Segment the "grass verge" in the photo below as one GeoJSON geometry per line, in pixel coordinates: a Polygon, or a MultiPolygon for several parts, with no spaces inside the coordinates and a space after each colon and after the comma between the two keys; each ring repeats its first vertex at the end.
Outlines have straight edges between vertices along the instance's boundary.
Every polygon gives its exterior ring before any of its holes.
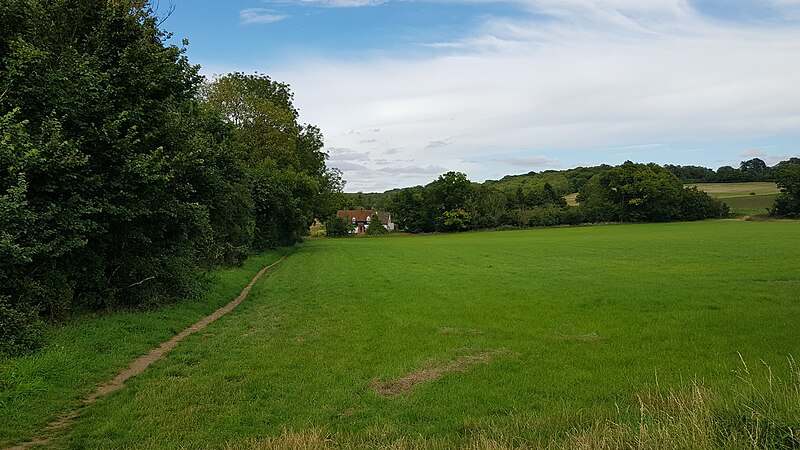
{"type": "Polygon", "coordinates": [[[207,291],[199,298],[144,311],[122,311],[76,317],[67,323],[50,329],[46,347],[30,356],[0,359],[0,447],[5,447],[29,439],[66,411],[76,406],[101,383],[107,381],[127,366],[134,359],[160,344],[233,299],[261,268],[280,258],[282,252],[276,251],[249,258],[241,268],[221,270],[210,275],[207,291]]]}

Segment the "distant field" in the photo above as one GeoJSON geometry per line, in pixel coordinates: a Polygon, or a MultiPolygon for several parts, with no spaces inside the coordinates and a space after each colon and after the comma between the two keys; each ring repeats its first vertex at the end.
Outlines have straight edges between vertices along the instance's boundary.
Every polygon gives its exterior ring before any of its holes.
{"type": "MultiPolygon", "coordinates": [[[[651,428],[654,440],[660,423],[673,427],[687,417],[685,434],[711,427],[769,426],[772,434],[798,423],[800,398],[790,398],[760,417],[757,402],[732,411],[719,422],[692,423],[717,409],[778,395],[782,381],[800,376],[789,372],[787,357],[798,354],[800,311],[800,259],[795,255],[800,229],[795,222],[712,222],[600,226],[391,238],[322,239],[307,242],[263,279],[240,307],[199,334],[189,336],[174,351],[124,388],[86,409],[76,423],[54,444],[56,448],[207,448],[336,448],[345,447],[424,448],[537,448],[554,441],[559,448],[595,448],[585,442],[602,439],[618,447],[651,428]],[[755,395],[753,390],[766,386],[766,364],[771,368],[775,389],[755,395]]],[[[32,357],[4,363],[1,382],[16,388],[5,399],[37,398],[38,392],[73,366],[32,357]],[[21,382],[8,372],[50,374],[34,383],[21,382]]],[[[23,420],[50,420],[29,410],[15,418],[1,417],[3,430],[27,429],[23,420]]],[[[668,439],[683,436],[671,427],[668,439]]],[[[681,446],[675,440],[659,448],[681,446]]],[[[17,403],[34,409],[38,402],[17,403]]],[[[703,436],[690,435],[692,445],[703,436]]]]}
{"type": "MultiPolygon", "coordinates": [[[[741,216],[746,215],[767,215],[767,209],[772,207],[780,191],[774,182],[749,182],[747,183],[701,183],[693,185],[716,198],[725,202],[730,208],[732,214],[741,216]]],[[[565,196],[568,205],[577,206],[577,192],[565,196]]]]}
{"type": "Polygon", "coordinates": [[[723,199],[733,197],[739,197],[753,194],[757,195],[775,195],[780,192],[776,184],[772,182],[748,182],[746,183],[698,183],[693,185],[717,198],[723,199]]]}
{"type": "Polygon", "coordinates": [[[750,182],[748,183],[703,183],[695,184],[698,188],[708,193],[712,196],[727,203],[731,210],[731,213],[737,215],[766,215],[768,209],[772,208],[775,200],[780,192],[776,184],[771,182],[750,182]]]}
{"type": "Polygon", "coordinates": [[[564,196],[564,197],[568,205],[573,206],[577,206],[578,204],[577,199],[578,193],[574,193],[564,196]]]}

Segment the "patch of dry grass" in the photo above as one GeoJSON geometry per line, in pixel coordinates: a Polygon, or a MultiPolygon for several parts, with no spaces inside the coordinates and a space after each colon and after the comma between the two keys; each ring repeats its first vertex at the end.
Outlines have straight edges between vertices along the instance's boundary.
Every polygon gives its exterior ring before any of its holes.
{"type": "MultiPolygon", "coordinates": [[[[598,418],[587,426],[577,426],[563,436],[531,442],[493,432],[490,427],[478,427],[468,431],[464,442],[455,448],[470,450],[512,450],[535,449],[560,450],[601,450],[610,449],[650,450],[795,449],[800,448],[800,371],[790,356],[784,377],[778,378],[769,366],[763,365],[757,373],[752,372],[743,360],[738,375],[741,382],[734,392],[724,395],[706,388],[700,380],[694,380],[681,389],[663,389],[657,384],[636,395],[638,406],[638,420],[627,421],[622,417],[598,418]]],[[[392,450],[444,449],[454,448],[450,441],[406,433],[390,425],[372,427],[359,434],[344,434],[317,428],[295,431],[285,430],[281,435],[227,443],[226,450],[250,449],[283,449],[314,450],[370,448],[392,450]]],[[[489,356],[482,354],[456,360],[451,366],[463,367],[488,361],[489,356]]],[[[520,418],[520,427],[527,428],[541,426],[537,421],[520,418]]]]}
{"type": "Polygon", "coordinates": [[[443,334],[466,335],[482,335],[484,331],[477,329],[456,328],[448,327],[438,329],[439,333],[443,334]]]}
{"type": "Polygon", "coordinates": [[[595,342],[604,339],[596,333],[592,332],[586,334],[574,335],[568,335],[556,332],[553,337],[556,340],[565,341],[588,342],[595,342]]]}
{"type": "Polygon", "coordinates": [[[432,364],[428,366],[414,371],[401,377],[386,381],[373,380],[372,385],[374,391],[379,395],[390,396],[399,394],[410,391],[415,386],[424,383],[436,381],[449,372],[463,372],[479,364],[488,364],[494,357],[509,353],[505,350],[500,349],[492,351],[460,356],[453,361],[443,364],[432,364]]]}
{"type": "Polygon", "coordinates": [[[700,183],[689,186],[695,186],[699,189],[704,191],[714,197],[722,199],[729,197],[735,197],[751,195],[751,193],[755,195],[772,195],[780,192],[776,184],[772,182],[744,182],[742,183],[700,183]]]}

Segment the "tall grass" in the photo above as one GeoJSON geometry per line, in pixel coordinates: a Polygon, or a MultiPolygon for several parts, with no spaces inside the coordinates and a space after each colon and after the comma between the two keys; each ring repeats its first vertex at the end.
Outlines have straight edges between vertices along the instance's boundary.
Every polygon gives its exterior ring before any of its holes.
{"type": "MultiPolygon", "coordinates": [[[[737,375],[739,381],[730,392],[718,392],[707,388],[701,380],[693,380],[679,388],[664,389],[657,382],[637,395],[638,417],[631,422],[620,409],[616,417],[596,420],[587,426],[574,428],[564,436],[533,442],[520,441],[517,437],[484,431],[471,432],[462,448],[472,450],[550,449],[555,450],[596,450],[611,449],[656,450],[690,449],[695,450],[800,449],[800,372],[792,356],[780,377],[764,362],[757,371],[751,371],[744,359],[737,375]]],[[[285,430],[278,436],[229,442],[225,446],[226,450],[251,449],[284,449],[313,450],[373,448],[399,450],[452,448],[452,441],[405,434],[390,426],[382,426],[354,435],[331,432],[325,428],[314,428],[303,430],[285,430]]],[[[521,427],[534,427],[543,425],[535,420],[522,421],[521,427]]]]}

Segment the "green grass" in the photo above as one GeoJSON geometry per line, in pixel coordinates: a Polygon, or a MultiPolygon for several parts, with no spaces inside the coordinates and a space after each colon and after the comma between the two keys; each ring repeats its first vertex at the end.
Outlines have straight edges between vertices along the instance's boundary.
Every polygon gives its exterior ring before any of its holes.
{"type": "Polygon", "coordinates": [[[780,192],[776,184],[772,182],[746,182],[742,183],[703,183],[695,184],[699,189],[703,190],[713,197],[725,202],[730,208],[732,214],[738,216],[764,216],[768,215],[768,209],[772,208],[776,199],[780,192]]]}
{"type": "MultiPolygon", "coordinates": [[[[800,313],[800,259],[795,255],[800,232],[798,222],[713,222],[601,226],[424,236],[403,238],[323,239],[308,242],[261,280],[241,306],[202,332],[188,337],[169,355],[123,389],[89,407],[53,445],[66,448],[180,448],[227,447],[231,448],[430,447],[514,448],[556,442],[566,448],[604,448],[590,443],[602,440],[608,449],[642,442],[641,429],[657,436],[680,428],[692,442],[704,436],[717,443],[718,434],[752,421],[745,397],[772,398],[766,366],[788,383],[787,393],[763,407],[774,431],[800,422],[800,380],[794,385],[795,370],[787,367],[787,357],[798,352],[800,313]],[[491,361],[471,365],[392,397],[375,394],[373,382],[395,380],[424,368],[441,367],[475,354],[492,354],[491,361]],[[741,354],[750,365],[752,390],[743,391],[741,354]],[[691,435],[707,415],[714,424],[708,435],[691,435]]],[[[36,428],[30,418],[44,413],[34,411],[3,422],[4,443],[16,441],[7,430],[36,428]]],[[[58,372],[59,364],[43,363],[16,378],[28,379],[43,370],[58,372]]],[[[172,332],[133,336],[146,348],[172,332]]],[[[36,388],[19,385],[15,395],[38,395],[36,388]]],[[[96,356],[84,351],[79,357],[84,365],[96,356]]],[[[57,394],[64,386],[46,388],[57,394]]],[[[89,337],[77,347],[92,345],[89,337]]]]}
{"type": "Polygon", "coordinates": [[[97,385],[110,379],[117,373],[128,366],[133,360],[233,299],[251,279],[260,268],[281,257],[277,251],[248,259],[242,268],[215,272],[211,277],[208,291],[200,298],[147,311],[127,311],[79,317],[51,330],[46,348],[36,354],[18,358],[0,359],[0,447],[4,447],[30,438],[52,420],[56,419],[65,411],[78,405],[97,385]]]}

